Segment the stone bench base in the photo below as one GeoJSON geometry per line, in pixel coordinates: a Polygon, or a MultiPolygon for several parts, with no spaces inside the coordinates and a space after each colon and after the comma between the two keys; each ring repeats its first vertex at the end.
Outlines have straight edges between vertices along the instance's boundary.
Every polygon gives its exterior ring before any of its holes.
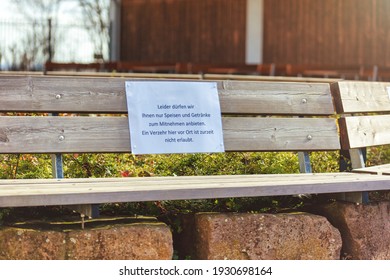
{"type": "MultiPolygon", "coordinates": [[[[191,254],[198,259],[213,259],[254,260],[258,259],[279,260],[301,260],[340,259],[340,253],[342,242],[339,231],[335,228],[323,217],[306,213],[290,214],[237,214],[206,213],[194,215],[191,226],[196,229],[193,233],[187,232],[182,234],[181,238],[191,245],[191,238],[195,246],[186,253],[191,254]]],[[[189,219],[185,219],[188,228],[189,219]]],[[[187,246],[182,243],[182,247],[187,246]]]]}
{"type": "MultiPolygon", "coordinates": [[[[183,231],[174,238],[175,246],[180,258],[203,259],[268,259],[272,260],[289,259],[296,260],[325,259],[336,260],[342,258],[351,259],[390,260],[390,202],[373,203],[369,205],[336,202],[330,204],[314,206],[317,215],[307,213],[287,214],[244,214],[222,213],[199,213],[182,219],[181,227],[183,231]]],[[[112,219],[90,221],[86,223],[86,228],[82,231],[80,223],[29,223],[0,228],[0,260],[13,259],[34,259],[111,260],[134,260],[173,259],[173,246],[171,230],[168,226],[153,219],[112,219]]]]}
{"type": "Polygon", "coordinates": [[[368,205],[359,205],[348,203],[337,202],[330,204],[321,207],[318,213],[328,218],[331,223],[338,228],[341,233],[343,242],[342,254],[342,258],[360,260],[390,260],[390,201],[383,201],[385,202],[371,203],[368,205]]]}
{"type": "Polygon", "coordinates": [[[117,219],[113,220],[94,221],[86,223],[85,229],[81,230],[80,224],[68,223],[23,224],[12,227],[4,227],[0,228],[0,259],[5,260],[62,260],[66,259],[75,260],[145,260],[172,259],[173,251],[171,231],[168,226],[153,219],[149,220],[126,220],[117,219]]]}

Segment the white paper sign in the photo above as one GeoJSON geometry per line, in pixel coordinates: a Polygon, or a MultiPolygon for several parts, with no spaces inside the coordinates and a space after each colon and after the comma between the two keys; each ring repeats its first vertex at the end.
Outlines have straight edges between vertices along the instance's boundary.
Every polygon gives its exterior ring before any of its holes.
{"type": "Polygon", "coordinates": [[[223,152],[224,148],[220,107],[216,82],[208,82],[135,81],[127,81],[126,86],[126,92],[129,120],[131,148],[133,154],[187,153],[218,152],[223,152]]]}

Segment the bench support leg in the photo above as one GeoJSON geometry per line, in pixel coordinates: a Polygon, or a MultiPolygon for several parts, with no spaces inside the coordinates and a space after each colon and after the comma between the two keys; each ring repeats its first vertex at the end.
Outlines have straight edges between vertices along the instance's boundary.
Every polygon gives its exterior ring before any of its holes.
{"type": "Polygon", "coordinates": [[[53,178],[61,179],[64,178],[63,172],[63,168],[62,155],[60,154],[53,154],[52,156],[51,154],[52,164],[52,174],[53,178]]]}
{"type": "MultiPolygon", "coordinates": [[[[349,151],[352,169],[363,168],[365,167],[366,157],[366,149],[350,149],[349,151]]],[[[359,192],[357,193],[351,193],[352,196],[354,196],[359,199],[360,203],[367,204],[368,204],[368,192],[359,192]],[[359,195],[359,197],[355,196],[359,195]]]]}
{"type": "Polygon", "coordinates": [[[87,204],[83,205],[70,205],[66,206],[66,207],[79,213],[82,215],[86,215],[85,216],[93,219],[94,218],[98,218],[100,214],[99,211],[99,204],[87,204]]]}
{"type": "MultiPolygon", "coordinates": [[[[350,169],[363,168],[365,167],[366,155],[366,151],[363,149],[350,149],[349,151],[345,151],[341,154],[340,165],[340,171],[344,172],[346,171],[350,171],[350,169]],[[350,164],[347,163],[348,159],[350,162],[350,164]]],[[[341,200],[355,203],[368,204],[369,200],[368,199],[368,192],[353,192],[349,193],[342,193],[337,196],[337,199],[341,200]]]]}
{"type": "Polygon", "coordinates": [[[298,157],[299,163],[300,173],[312,173],[312,169],[310,159],[309,153],[307,152],[298,152],[298,157]]]}
{"type": "MultiPolygon", "coordinates": [[[[99,206],[98,204],[95,204],[91,205],[72,205],[66,206],[66,207],[79,213],[83,216],[84,215],[90,218],[98,218],[99,216],[99,206]]],[[[63,168],[63,164],[62,155],[60,154],[54,154],[50,157],[52,157],[52,170],[53,178],[61,179],[64,178],[63,168]]]]}

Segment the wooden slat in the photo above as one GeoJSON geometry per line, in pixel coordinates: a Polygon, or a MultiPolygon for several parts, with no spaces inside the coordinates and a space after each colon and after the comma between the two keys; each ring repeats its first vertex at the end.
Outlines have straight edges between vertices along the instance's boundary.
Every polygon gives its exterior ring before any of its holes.
{"type": "Polygon", "coordinates": [[[384,175],[390,175],[390,164],[383,164],[385,165],[374,166],[363,168],[358,168],[353,170],[353,172],[360,173],[364,173],[384,175]]]}
{"type": "MultiPolygon", "coordinates": [[[[127,113],[125,90],[125,78],[92,78],[70,77],[12,76],[0,76],[0,112],[60,112],[109,113],[127,113]]],[[[330,115],[334,113],[329,84],[314,83],[316,84],[300,83],[256,82],[226,81],[218,81],[218,88],[220,96],[222,113],[237,114],[284,114],[307,115],[330,115]]]]}
{"type": "MultiPolygon", "coordinates": [[[[224,80],[247,81],[277,82],[287,82],[310,83],[333,83],[343,80],[341,79],[322,78],[302,77],[270,76],[258,75],[227,74],[182,74],[160,73],[137,73],[115,72],[89,72],[85,71],[81,72],[69,71],[46,71],[45,75],[49,76],[78,77],[88,77],[125,78],[148,79],[163,79],[174,80],[178,79],[193,80],[224,80]]],[[[45,73],[38,71],[30,72],[22,71],[0,71],[0,76],[43,76],[45,73]]]]}
{"type": "Polygon", "coordinates": [[[345,81],[342,81],[332,85],[332,90],[335,95],[336,106],[338,113],[352,113],[375,112],[390,112],[390,83],[374,82],[345,81]]]}
{"type": "Polygon", "coordinates": [[[0,117],[0,153],[61,153],[84,152],[129,152],[130,148],[128,121],[126,117],[31,117],[24,116],[20,117],[0,117]]]}
{"type": "MultiPolygon", "coordinates": [[[[64,153],[87,152],[130,152],[130,146],[128,120],[124,117],[0,117],[0,153],[64,153]]],[[[328,118],[270,118],[248,117],[224,117],[223,122],[223,132],[226,151],[284,151],[307,150],[334,150],[340,148],[335,120],[328,118]]]]}
{"type": "MultiPolygon", "coordinates": [[[[151,181],[161,185],[172,184],[172,180],[181,180],[185,178],[185,176],[157,176],[155,177],[116,177],[94,178],[76,178],[54,179],[0,179],[0,187],[3,191],[7,189],[11,190],[16,185],[24,185],[20,188],[35,188],[40,185],[55,185],[60,188],[62,184],[78,184],[104,183],[108,184],[112,182],[120,183],[121,182],[126,182],[130,180],[135,184],[141,185],[146,182],[150,185],[151,181]]],[[[264,174],[260,175],[250,174],[233,175],[237,181],[245,180],[247,182],[255,182],[259,180],[259,176],[265,176],[269,180],[274,182],[278,181],[281,182],[288,181],[298,174],[283,174],[282,176],[279,174],[264,174]]],[[[206,178],[213,182],[223,182],[231,180],[231,175],[220,175],[210,176],[186,176],[191,178],[191,182],[195,182],[202,183],[206,178]]],[[[346,177],[351,178],[351,173],[343,172],[339,173],[331,173],[338,178],[346,177]]],[[[312,181],[322,178],[317,176],[311,177],[304,177],[301,179],[309,179],[312,181]]]]}
{"type": "Polygon", "coordinates": [[[340,118],[340,129],[342,145],[343,149],[349,149],[366,147],[390,144],[390,115],[383,116],[359,116],[340,118]]]}
{"type": "Polygon", "coordinates": [[[164,177],[164,179],[146,178],[140,180],[132,178],[120,179],[116,181],[101,181],[84,179],[82,183],[77,184],[63,180],[57,184],[47,180],[32,184],[25,180],[16,181],[11,188],[8,182],[5,189],[2,185],[4,180],[0,180],[0,207],[85,204],[140,201],[195,199],[233,197],[267,196],[278,195],[290,195],[308,193],[327,193],[346,192],[359,190],[363,191],[384,190],[390,189],[390,177],[358,174],[331,174],[297,174],[272,176],[266,175],[255,175],[241,176],[239,181],[236,176],[215,176],[199,177],[195,176],[185,177],[164,177]]]}
{"type": "Polygon", "coordinates": [[[230,150],[253,151],[261,150],[266,151],[297,151],[332,150],[340,149],[337,127],[334,120],[329,118],[303,118],[299,119],[295,118],[246,118],[244,124],[240,118],[233,118],[227,117],[223,119],[223,123],[225,147],[230,150]]]}
{"type": "Polygon", "coordinates": [[[126,111],[126,97],[124,93],[124,84],[125,80],[118,78],[114,79],[106,78],[71,78],[51,77],[29,76],[12,76],[6,77],[2,76],[0,79],[0,111],[7,112],[19,111],[24,112],[89,112],[93,113],[114,112],[122,113],[126,111]]]}
{"type": "Polygon", "coordinates": [[[159,73],[134,73],[112,72],[109,73],[105,72],[80,72],[58,71],[48,71],[45,75],[54,76],[60,76],[83,77],[94,77],[119,78],[142,79],[157,79],[180,80],[202,80],[202,74],[181,74],[159,73]]]}
{"type": "Polygon", "coordinates": [[[248,81],[252,81],[275,82],[287,82],[310,83],[327,83],[332,84],[343,79],[320,78],[304,77],[298,77],[276,76],[254,75],[227,74],[204,74],[202,79],[209,80],[225,80],[248,81]]]}
{"type": "MultiPolygon", "coordinates": [[[[43,76],[44,74],[44,72],[42,71],[0,71],[0,77],[5,76],[3,77],[10,76],[43,76]]],[[[76,73],[78,72],[73,72],[76,73]]]]}
{"type": "Polygon", "coordinates": [[[248,113],[258,113],[274,115],[281,114],[304,115],[332,115],[334,111],[329,84],[317,83],[298,83],[276,82],[255,82],[223,81],[218,83],[218,90],[220,94],[221,107],[222,113],[233,113],[237,112],[248,113]]]}
{"type": "Polygon", "coordinates": [[[3,76],[43,76],[47,76],[78,77],[83,77],[118,78],[125,78],[148,79],[165,79],[174,80],[178,79],[193,80],[200,80],[204,77],[200,74],[182,74],[160,73],[137,73],[115,72],[91,72],[85,71],[81,72],[71,71],[46,71],[45,73],[40,71],[0,71],[0,78],[3,76]]]}

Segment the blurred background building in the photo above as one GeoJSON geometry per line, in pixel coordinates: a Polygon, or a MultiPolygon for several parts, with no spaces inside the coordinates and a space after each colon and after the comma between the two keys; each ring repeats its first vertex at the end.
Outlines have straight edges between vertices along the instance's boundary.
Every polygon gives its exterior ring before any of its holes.
{"type": "Polygon", "coordinates": [[[3,0],[0,9],[0,59],[2,68],[40,69],[46,61],[89,63],[99,61],[118,61],[152,63],[257,64],[326,65],[339,66],[390,67],[390,16],[390,1],[386,0],[193,0],[24,0],[7,1],[3,0]],[[8,1],[6,14],[10,17],[4,17],[4,5],[8,1]]]}

